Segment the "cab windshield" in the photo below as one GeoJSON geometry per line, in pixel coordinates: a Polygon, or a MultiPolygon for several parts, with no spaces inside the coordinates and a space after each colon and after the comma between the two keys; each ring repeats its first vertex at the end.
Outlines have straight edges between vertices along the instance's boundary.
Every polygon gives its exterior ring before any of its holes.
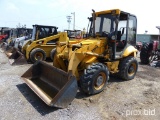
{"type": "Polygon", "coordinates": [[[68,37],[71,39],[72,39],[76,38],[81,37],[81,30],[65,30],[63,31],[67,32],[68,37]]]}
{"type": "MultiPolygon", "coordinates": [[[[100,34],[98,35],[103,36],[103,32],[108,33],[110,33],[114,31],[115,29],[115,22],[114,22],[116,18],[116,17],[111,14],[101,14],[103,15],[98,15],[100,16],[96,17],[95,24],[95,34],[100,34]]],[[[93,26],[93,22],[92,22],[90,30],[90,34],[93,34],[93,28],[94,30],[93,26]]]]}

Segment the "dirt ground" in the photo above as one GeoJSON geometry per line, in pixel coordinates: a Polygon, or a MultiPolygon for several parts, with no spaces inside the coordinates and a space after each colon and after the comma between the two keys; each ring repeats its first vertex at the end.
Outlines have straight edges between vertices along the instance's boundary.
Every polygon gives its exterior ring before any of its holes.
{"type": "Polygon", "coordinates": [[[73,101],[67,108],[63,109],[59,109],[47,106],[22,80],[20,76],[31,66],[31,64],[12,66],[8,63],[8,59],[1,49],[0,51],[0,110],[0,120],[61,120],[120,120],[159,120],[160,116],[160,69],[155,68],[145,65],[139,65],[138,71],[135,79],[128,81],[124,81],[118,78],[111,77],[108,85],[103,92],[99,94],[91,96],[87,96],[80,92],[77,92],[77,96],[73,101]]]}

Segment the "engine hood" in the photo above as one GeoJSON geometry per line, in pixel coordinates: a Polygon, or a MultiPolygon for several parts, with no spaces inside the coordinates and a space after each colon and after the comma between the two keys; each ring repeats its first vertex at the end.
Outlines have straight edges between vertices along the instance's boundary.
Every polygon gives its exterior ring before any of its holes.
{"type": "Polygon", "coordinates": [[[19,42],[25,40],[26,37],[24,36],[22,37],[17,38],[16,37],[15,42],[19,42]]]}

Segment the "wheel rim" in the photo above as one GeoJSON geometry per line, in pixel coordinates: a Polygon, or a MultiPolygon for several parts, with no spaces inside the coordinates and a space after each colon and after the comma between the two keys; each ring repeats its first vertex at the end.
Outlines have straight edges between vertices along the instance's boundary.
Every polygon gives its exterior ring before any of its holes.
{"type": "Polygon", "coordinates": [[[136,63],[131,63],[131,65],[129,67],[128,71],[128,75],[131,76],[135,74],[137,67],[136,63]]]}
{"type": "Polygon", "coordinates": [[[106,74],[102,72],[100,72],[94,83],[94,87],[96,90],[100,90],[105,84],[106,80],[106,74]]]}
{"type": "Polygon", "coordinates": [[[37,52],[35,55],[35,60],[42,60],[43,58],[43,54],[41,52],[37,52]]]}

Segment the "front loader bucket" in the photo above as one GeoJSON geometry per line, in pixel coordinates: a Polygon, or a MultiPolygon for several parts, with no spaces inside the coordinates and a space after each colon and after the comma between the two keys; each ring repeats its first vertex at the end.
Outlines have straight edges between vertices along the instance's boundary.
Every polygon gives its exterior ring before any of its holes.
{"type": "Polygon", "coordinates": [[[9,51],[7,50],[12,50],[13,48],[13,47],[8,45],[6,42],[3,42],[0,47],[1,47],[4,52],[9,51]]]}
{"type": "Polygon", "coordinates": [[[34,64],[21,76],[24,81],[47,105],[60,108],[64,108],[66,107],[72,102],[76,95],[77,91],[78,88],[76,79],[73,75],[69,75],[68,73],[46,63],[46,62],[39,61],[34,64]]]}
{"type": "Polygon", "coordinates": [[[5,53],[7,51],[12,51],[13,47],[8,45],[7,45],[5,49],[5,53]]]}
{"type": "Polygon", "coordinates": [[[9,59],[9,63],[12,65],[18,65],[27,64],[26,58],[24,56],[21,52],[15,49],[13,49],[9,54],[9,52],[5,54],[7,55],[9,59]]]}
{"type": "Polygon", "coordinates": [[[5,54],[8,56],[6,57],[10,57],[13,53],[17,51],[17,49],[12,47],[11,47],[7,49],[6,48],[5,54]]]}

